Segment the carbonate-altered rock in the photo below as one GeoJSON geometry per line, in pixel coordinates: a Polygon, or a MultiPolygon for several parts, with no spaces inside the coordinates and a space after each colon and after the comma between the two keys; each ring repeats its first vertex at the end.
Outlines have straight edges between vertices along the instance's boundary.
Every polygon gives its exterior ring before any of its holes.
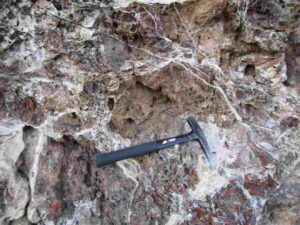
{"type": "Polygon", "coordinates": [[[278,188],[271,194],[266,203],[264,208],[264,212],[262,218],[259,222],[259,224],[270,224],[274,223],[283,224],[297,224],[300,222],[299,218],[298,213],[300,209],[300,187],[299,172],[300,164],[298,163],[295,167],[293,171],[286,177],[278,188]]]}
{"type": "Polygon", "coordinates": [[[299,145],[300,141],[299,64],[299,3],[294,0],[235,0],[178,0],[96,1],[92,0],[76,1],[63,0],[47,1],[10,0],[1,3],[0,11],[0,224],[25,224],[52,225],[57,224],[102,225],[139,224],[193,225],[270,224],[299,224],[299,145]],[[189,115],[195,117],[203,129],[213,155],[214,170],[210,170],[205,156],[198,142],[190,142],[147,155],[114,163],[101,168],[96,168],[93,157],[96,153],[108,152],[132,145],[190,132],[186,119],[189,115]]]}
{"type": "Polygon", "coordinates": [[[23,134],[23,128],[24,124],[22,122],[15,120],[2,120],[2,122],[0,128],[0,166],[4,171],[14,169],[14,165],[17,161],[20,155],[24,149],[23,134]]]}
{"type": "Polygon", "coordinates": [[[20,218],[24,216],[26,212],[26,208],[30,197],[28,183],[27,179],[23,175],[22,173],[14,172],[10,171],[6,173],[2,170],[0,174],[1,175],[0,188],[0,197],[1,201],[0,212],[0,222],[3,223],[7,221],[12,221],[20,218]]]}

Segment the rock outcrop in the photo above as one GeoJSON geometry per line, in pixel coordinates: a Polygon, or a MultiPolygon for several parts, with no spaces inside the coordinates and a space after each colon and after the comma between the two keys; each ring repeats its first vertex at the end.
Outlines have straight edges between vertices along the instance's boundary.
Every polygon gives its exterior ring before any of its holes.
{"type": "Polygon", "coordinates": [[[207,0],[184,1],[162,0],[113,1],[79,0],[10,0],[1,2],[0,11],[0,213],[0,224],[80,224],[85,225],[104,224],[164,224],[168,225],[187,224],[262,224],[299,224],[300,196],[299,157],[300,131],[299,126],[300,112],[299,89],[300,54],[299,50],[300,36],[300,3],[295,0],[207,0]],[[194,116],[203,128],[213,154],[215,170],[210,170],[206,160],[198,144],[191,142],[142,157],[122,161],[97,169],[92,157],[97,153],[113,151],[130,145],[167,137],[190,131],[185,119],[189,116],[194,116]]]}

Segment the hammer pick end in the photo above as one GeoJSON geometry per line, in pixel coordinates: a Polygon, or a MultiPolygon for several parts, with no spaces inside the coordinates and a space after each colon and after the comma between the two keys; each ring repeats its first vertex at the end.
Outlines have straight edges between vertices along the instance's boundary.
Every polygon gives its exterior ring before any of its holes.
{"type": "Polygon", "coordinates": [[[193,117],[188,117],[188,119],[187,120],[192,129],[192,133],[194,134],[195,138],[200,144],[202,148],[203,152],[204,152],[209,164],[209,168],[212,169],[214,169],[214,166],[212,162],[212,155],[207,141],[203,131],[199,124],[197,122],[195,118],[193,117]]]}

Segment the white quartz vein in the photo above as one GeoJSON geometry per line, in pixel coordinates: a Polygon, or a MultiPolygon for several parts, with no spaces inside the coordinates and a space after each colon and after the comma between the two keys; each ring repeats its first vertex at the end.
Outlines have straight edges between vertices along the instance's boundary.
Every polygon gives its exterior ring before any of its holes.
{"type": "Polygon", "coordinates": [[[129,159],[125,160],[117,162],[117,164],[122,170],[125,176],[132,180],[135,184],[134,188],[133,188],[129,198],[129,203],[128,210],[127,221],[130,225],[131,221],[131,216],[132,212],[131,209],[135,194],[139,185],[139,183],[140,171],[141,171],[139,163],[133,159],[129,159]]]}
{"type": "Polygon", "coordinates": [[[30,170],[29,178],[29,182],[31,191],[31,199],[33,202],[35,195],[34,196],[35,189],[35,185],[36,179],[38,172],[39,161],[41,152],[43,151],[44,141],[45,143],[45,138],[44,134],[40,132],[38,136],[38,138],[36,146],[34,153],[34,159],[33,164],[30,170]]]}

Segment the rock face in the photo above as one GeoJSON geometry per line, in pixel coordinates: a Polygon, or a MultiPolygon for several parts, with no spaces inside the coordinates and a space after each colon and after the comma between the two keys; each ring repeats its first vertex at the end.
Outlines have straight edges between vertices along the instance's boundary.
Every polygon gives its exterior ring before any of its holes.
{"type": "Polygon", "coordinates": [[[277,0],[273,1],[257,0],[138,1],[52,0],[11,0],[1,2],[0,10],[0,224],[80,224],[85,225],[104,224],[165,224],[169,225],[198,224],[285,224],[300,225],[300,184],[299,157],[300,131],[299,126],[300,108],[299,93],[300,49],[299,2],[291,0],[277,0]],[[172,136],[190,131],[185,119],[194,115],[203,129],[213,153],[214,170],[210,170],[198,143],[192,142],[166,149],[154,154],[126,160],[97,169],[92,157],[97,153],[113,151],[130,145],[172,136]]]}

